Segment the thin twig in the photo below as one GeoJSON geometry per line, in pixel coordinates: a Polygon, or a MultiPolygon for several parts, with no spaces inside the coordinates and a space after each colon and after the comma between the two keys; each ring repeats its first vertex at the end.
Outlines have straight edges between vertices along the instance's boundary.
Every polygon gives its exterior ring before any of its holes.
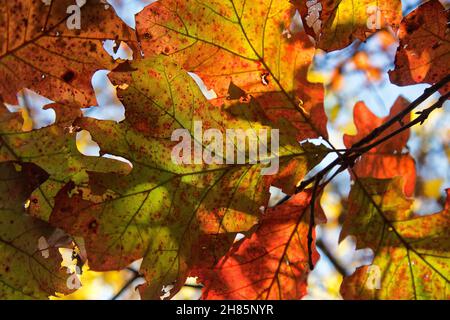
{"type": "MultiPolygon", "coordinates": [[[[444,103],[450,96],[449,92],[441,96],[438,101],[431,106],[422,111],[418,112],[419,116],[415,119],[407,124],[385,136],[375,141],[373,141],[394,124],[398,122],[400,123],[403,118],[433,94],[450,81],[450,75],[448,75],[431,87],[425,90],[423,94],[415,100],[406,108],[380,126],[376,128],[370,133],[355,144],[343,154],[339,154],[337,158],[311,178],[302,181],[295,191],[295,194],[301,192],[309,185],[314,182],[310,204],[310,217],[308,233],[308,262],[310,270],[314,270],[314,264],[312,258],[312,248],[313,238],[312,234],[315,226],[315,219],[314,212],[317,192],[321,179],[338,165],[340,166],[333,175],[320,186],[321,190],[337,175],[341,172],[353,166],[357,158],[375,147],[417,124],[423,124],[430,114],[437,108],[441,108],[444,103]]],[[[289,200],[291,196],[287,195],[274,206],[279,205],[289,200]]],[[[327,254],[333,264],[337,262],[332,256],[327,254]]],[[[343,268],[337,268],[344,276],[345,272],[343,268]]]]}
{"type": "Polygon", "coordinates": [[[328,259],[334,267],[341,275],[346,276],[348,275],[348,273],[344,266],[340,263],[338,259],[332,254],[328,248],[321,240],[316,240],[316,245],[328,259]]]}
{"type": "Polygon", "coordinates": [[[409,105],[395,116],[387,121],[383,124],[375,129],[365,137],[353,145],[352,148],[357,148],[362,146],[368,143],[379,136],[383,132],[394,124],[400,122],[406,116],[427,99],[435,93],[450,81],[450,73],[441,80],[432,86],[424,90],[424,93],[409,105]]]}
{"type": "Polygon", "coordinates": [[[434,110],[442,107],[445,102],[450,96],[450,91],[439,98],[439,100],[431,106],[421,111],[416,113],[420,115],[412,121],[389,134],[362,148],[356,149],[357,153],[364,153],[372,149],[382,143],[388,140],[404,131],[417,124],[423,124],[429,116],[434,110]]]}
{"type": "MultiPolygon", "coordinates": [[[[423,123],[429,115],[436,107],[423,115],[420,121],[416,121],[416,119],[405,126],[386,136],[381,139],[376,141],[376,144],[369,144],[370,148],[365,146],[378,137],[386,130],[393,125],[400,122],[409,113],[449,82],[450,82],[450,75],[448,75],[432,86],[426,89],[422,95],[416,99],[405,108],[392,118],[373,130],[366,136],[353,145],[351,148],[346,150],[343,154],[339,154],[338,157],[315,175],[308,179],[301,182],[296,188],[294,194],[300,193],[307,187],[316,180],[317,176],[321,179],[331,171],[334,167],[339,166],[338,172],[342,172],[349,167],[352,167],[356,159],[377,145],[396,135],[406,129],[419,123],[423,123]]],[[[441,97],[437,103],[441,106],[449,97],[448,92],[441,97]]],[[[287,195],[274,205],[277,206],[285,202],[291,198],[291,195],[287,195]]]]}
{"type": "Polygon", "coordinates": [[[182,286],[185,287],[186,287],[198,289],[202,289],[205,287],[201,284],[189,284],[187,283],[182,286]]]}
{"type": "Polygon", "coordinates": [[[310,213],[309,226],[307,239],[308,241],[308,262],[310,270],[314,270],[314,265],[312,257],[312,253],[313,233],[312,235],[315,225],[315,219],[314,212],[316,199],[317,189],[320,182],[320,179],[317,175],[313,188],[310,203],[310,213]]]}
{"type": "MultiPolygon", "coordinates": [[[[141,276],[137,271],[124,285],[112,298],[111,300],[117,300],[137,279],[141,278],[141,276]]],[[[135,271],[134,269],[132,272],[135,271]]]]}

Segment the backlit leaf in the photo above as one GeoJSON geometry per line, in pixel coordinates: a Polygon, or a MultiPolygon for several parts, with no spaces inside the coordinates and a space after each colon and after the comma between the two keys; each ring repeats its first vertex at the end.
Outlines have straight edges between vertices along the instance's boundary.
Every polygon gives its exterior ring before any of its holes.
{"type": "MultiPolygon", "coordinates": [[[[180,165],[171,161],[172,148],[179,142],[171,141],[171,133],[177,129],[186,129],[190,138],[195,136],[195,121],[202,121],[203,129],[216,128],[223,135],[226,129],[271,129],[261,124],[266,120],[253,99],[241,109],[238,102],[225,100],[228,105],[216,106],[207,101],[192,78],[168,57],[159,57],[133,63],[132,79],[126,89],[118,92],[126,108],[126,120],[119,124],[111,122],[84,118],[76,124],[89,131],[104,152],[126,157],[133,165],[133,169],[128,176],[113,174],[89,173],[89,186],[68,185],[57,197],[57,205],[51,217],[52,222],[70,233],[84,237],[90,266],[93,270],[107,270],[123,268],[133,261],[143,257],[141,271],[147,281],[147,289],[140,288],[145,298],[160,298],[163,286],[171,285],[181,286],[191,267],[204,263],[193,258],[202,255],[198,251],[213,255],[212,242],[204,245],[204,237],[215,238],[225,234],[232,238],[235,233],[249,230],[258,220],[261,206],[267,206],[270,185],[282,185],[286,192],[292,192],[295,185],[307,171],[318,163],[326,153],[326,149],[308,143],[301,145],[292,136],[280,135],[280,147],[278,152],[269,148],[268,155],[259,159],[263,161],[278,154],[280,161],[279,175],[261,175],[261,170],[267,166],[260,162],[253,164],[248,159],[242,164],[208,164],[204,162],[180,165]]],[[[124,78],[121,71],[110,76],[117,81],[124,78]]],[[[203,141],[203,148],[211,148],[203,141]]],[[[289,128],[289,123],[285,123],[285,128],[289,128]]]]}
{"type": "MultiPolygon", "coordinates": [[[[398,176],[405,176],[405,184],[404,188],[406,195],[412,196],[415,188],[416,176],[415,162],[411,155],[403,151],[409,138],[410,132],[408,129],[375,147],[358,159],[353,169],[358,177],[371,177],[380,179],[391,178],[398,176]]],[[[373,130],[393,117],[408,106],[408,101],[399,96],[392,107],[388,116],[384,118],[379,118],[371,112],[363,102],[358,102],[354,108],[354,122],[357,129],[357,134],[353,136],[349,135],[344,135],[344,144],[349,148],[367,135],[373,130]]],[[[410,116],[406,115],[401,121],[394,124],[377,137],[377,140],[383,138],[410,122],[410,116]]]]}
{"type": "MultiPolygon", "coordinates": [[[[217,264],[213,269],[200,271],[200,278],[205,287],[203,299],[300,299],[306,294],[307,277],[309,273],[307,239],[309,224],[311,192],[306,191],[297,195],[279,207],[267,210],[263,216],[255,232],[249,236],[235,243],[231,249],[217,264]]],[[[316,223],[325,223],[325,217],[318,207],[316,213],[316,223]]],[[[318,254],[313,246],[313,261],[318,260],[318,254]]]]}
{"type": "Polygon", "coordinates": [[[310,83],[307,79],[307,73],[312,61],[315,49],[304,32],[300,32],[290,25],[296,9],[287,1],[260,0],[256,1],[229,0],[225,1],[163,0],[154,3],[146,8],[137,16],[136,28],[141,37],[142,47],[146,54],[154,52],[172,56],[185,70],[196,73],[204,82],[208,89],[213,89],[219,98],[211,103],[220,106],[229,95],[229,88],[231,82],[251,96],[257,101],[270,120],[274,122],[279,119],[284,119],[294,124],[297,129],[296,137],[300,140],[321,136],[327,137],[326,126],[326,118],[323,108],[323,88],[321,84],[310,83]]]}
{"type": "MultiPolygon", "coordinates": [[[[450,18],[449,13],[438,0],[432,0],[423,4],[404,18],[401,23],[399,33],[400,43],[397,52],[395,62],[395,69],[390,72],[390,78],[393,83],[400,85],[410,85],[418,83],[434,83],[440,80],[450,72],[450,53],[449,46],[450,36],[448,22],[450,18]]],[[[450,87],[448,84],[442,89],[442,92],[447,92],[450,87]]]]}
{"type": "Polygon", "coordinates": [[[450,216],[448,197],[446,206],[443,211],[430,215],[422,216],[414,214],[411,210],[411,201],[403,195],[401,177],[390,180],[362,179],[357,180],[349,196],[349,212],[343,227],[344,235],[355,235],[358,248],[370,247],[374,253],[374,259],[371,265],[358,268],[354,274],[344,279],[341,289],[342,296],[347,299],[449,299],[449,286],[450,272],[448,262],[450,255],[450,240],[449,236],[450,216]]]}
{"type": "Polygon", "coordinates": [[[107,9],[99,0],[89,0],[80,8],[72,0],[53,0],[47,5],[42,0],[0,0],[0,100],[16,105],[16,93],[26,87],[54,101],[69,100],[75,100],[85,106],[95,105],[95,97],[91,85],[91,77],[96,70],[112,68],[116,63],[103,48],[103,41],[109,39],[119,41],[132,41],[135,33],[123,23],[115,14],[112,8],[107,9]],[[71,29],[75,18],[79,10],[80,29],[75,26],[71,29]]]}
{"type": "Polygon", "coordinates": [[[129,172],[129,167],[125,164],[114,160],[96,157],[88,157],[81,154],[76,148],[76,130],[71,124],[80,113],[78,105],[64,104],[52,104],[48,106],[54,109],[57,115],[56,124],[36,130],[28,131],[22,131],[23,121],[20,113],[11,113],[0,107],[0,162],[9,161],[32,162],[47,172],[51,176],[42,185],[38,185],[31,197],[30,212],[35,216],[47,221],[51,212],[54,202],[53,198],[62,186],[71,180],[80,181],[87,179],[86,169],[102,172],[129,172]]]}
{"type": "Polygon", "coordinates": [[[373,33],[382,29],[387,28],[397,29],[402,16],[402,6],[400,0],[385,1],[369,0],[292,0],[298,8],[303,20],[303,25],[310,36],[317,40],[317,47],[327,51],[331,51],[341,49],[347,46],[357,39],[363,41],[373,33]]]}
{"type": "Polygon", "coordinates": [[[48,224],[25,214],[25,204],[32,190],[48,177],[46,173],[34,165],[14,162],[0,163],[0,281],[0,299],[46,299],[57,292],[68,293],[72,291],[67,286],[67,279],[69,275],[61,266],[62,259],[57,247],[70,244],[70,238],[60,230],[56,229],[48,224]]]}

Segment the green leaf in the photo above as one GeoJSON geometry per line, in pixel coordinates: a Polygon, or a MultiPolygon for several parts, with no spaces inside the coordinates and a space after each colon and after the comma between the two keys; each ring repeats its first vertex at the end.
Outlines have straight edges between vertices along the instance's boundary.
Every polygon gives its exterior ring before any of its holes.
{"type": "MultiPolygon", "coordinates": [[[[76,124],[89,131],[105,152],[125,157],[134,165],[131,173],[127,176],[89,172],[89,185],[67,185],[57,196],[57,204],[49,221],[72,234],[84,236],[90,267],[96,270],[107,270],[123,268],[133,261],[143,257],[141,272],[147,280],[147,289],[142,288],[142,295],[146,298],[159,298],[164,285],[175,284],[172,294],[182,285],[191,268],[197,266],[216,254],[212,248],[213,241],[205,244],[204,238],[220,238],[223,234],[232,239],[235,233],[249,230],[259,219],[261,206],[267,206],[270,185],[284,185],[288,181],[286,192],[292,192],[296,184],[304,175],[324,157],[327,152],[326,148],[307,143],[301,146],[292,136],[280,135],[280,149],[258,160],[263,161],[278,156],[281,165],[278,175],[261,175],[261,171],[267,164],[251,163],[247,157],[243,164],[187,164],[181,165],[171,162],[171,151],[178,141],[170,141],[173,130],[185,128],[191,137],[195,137],[194,121],[202,121],[204,129],[215,128],[224,135],[226,129],[271,129],[262,121],[268,121],[263,113],[257,112],[258,104],[253,100],[243,108],[232,101],[220,107],[210,104],[191,77],[169,58],[162,56],[133,63],[132,79],[127,88],[118,92],[126,109],[126,119],[121,123],[82,118],[76,124]],[[195,257],[203,257],[201,262],[195,257]],[[233,112],[241,116],[232,116],[233,112]]],[[[116,81],[127,78],[120,72],[110,75],[116,81]]],[[[207,150],[212,147],[203,141],[203,147],[207,150]]]]}
{"type": "Polygon", "coordinates": [[[67,285],[67,280],[70,276],[61,265],[62,259],[57,247],[70,245],[71,240],[62,230],[54,228],[47,223],[29,216],[25,212],[25,205],[32,190],[49,176],[41,169],[29,163],[6,162],[0,164],[0,299],[45,299],[57,293],[68,293],[72,292],[67,285]]]}
{"type": "Polygon", "coordinates": [[[422,216],[414,214],[411,209],[412,201],[404,197],[403,188],[403,182],[401,178],[381,180],[367,178],[356,180],[349,197],[349,211],[344,223],[341,239],[348,235],[356,236],[357,248],[371,248],[375,254],[371,265],[358,268],[354,274],[345,278],[341,287],[341,293],[345,299],[449,299],[449,287],[450,271],[448,263],[450,256],[450,239],[448,231],[450,224],[449,197],[443,211],[430,215],[422,216]]]}
{"type": "MultiPolygon", "coordinates": [[[[207,88],[214,90],[218,98],[211,101],[216,106],[222,105],[224,100],[230,96],[230,82],[234,84],[257,101],[268,118],[275,123],[281,119],[290,122],[296,129],[295,135],[298,140],[320,137],[327,138],[326,117],[323,106],[323,85],[308,81],[308,72],[315,52],[315,48],[306,34],[298,29],[293,23],[295,8],[289,1],[275,1],[271,0],[251,1],[234,0],[220,1],[211,0],[203,1],[192,1],[162,0],[154,3],[144,9],[136,18],[136,29],[141,36],[142,48],[147,56],[157,54],[169,55],[178,62],[183,69],[197,74],[204,82],[207,88]]],[[[281,130],[284,126],[275,126],[281,130]]]]}
{"type": "Polygon", "coordinates": [[[308,33],[317,41],[316,46],[326,51],[331,51],[345,48],[355,40],[365,41],[369,36],[382,29],[391,28],[397,30],[402,17],[402,4],[400,0],[383,1],[371,0],[332,0],[320,1],[292,0],[299,10],[303,21],[303,25],[308,33]]]}
{"type": "Polygon", "coordinates": [[[54,202],[54,197],[61,187],[71,180],[80,182],[87,179],[86,169],[101,172],[129,172],[129,167],[125,164],[115,160],[98,157],[88,157],[83,155],[77,150],[76,141],[76,128],[71,125],[80,112],[79,105],[67,104],[52,104],[48,106],[54,109],[57,114],[56,124],[36,130],[22,131],[23,120],[20,114],[9,112],[5,109],[0,107],[0,162],[9,161],[30,162],[40,167],[49,174],[49,178],[42,185],[38,185],[36,190],[31,197],[32,201],[29,209],[33,215],[45,221],[49,218],[54,202]]]}

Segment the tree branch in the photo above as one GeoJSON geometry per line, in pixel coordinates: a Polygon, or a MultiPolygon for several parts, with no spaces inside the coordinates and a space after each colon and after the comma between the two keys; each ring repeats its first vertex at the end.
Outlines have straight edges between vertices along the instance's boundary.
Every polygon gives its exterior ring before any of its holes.
{"type": "Polygon", "coordinates": [[[391,133],[385,136],[362,148],[357,148],[355,151],[362,154],[381,144],[404,131],[417,124],[422,125],[434,110],[442,107],[445,102],[450,96],[450,92],[449,92],[439,98],[438,101],[431,106],[427,108],[422,111],[416,113],[420,115],[417,118],[405,125],[391,133]]]}
{"type": "MultiPolygon", "coordinates": [[[[334,168],[340,166],[336,173],[326,183],[330,182],[334,176],[348,168],[353,166],[357,158],[374,147],[384,142],[405,130],[417,124],[422,124],[428,117],[431,112],[438,108],[442,107],[443,103],[449,98],[449,93],[444,94],[433,106],[424,110],[420,116],[406,125],[384,137],[372,143],[371,142],[378,137],[385,131],[393,125],[400,122],[407,114],[411,112],[450,81],[450,75],[448,75],[432,86],[424,90],[423,94],[392,118],[373,130],[366,136],[353,145],[350,149],[345,149],[343,154],[338,153],[338,157],[315,175],[308,179],[302,181],[296,188],[294,194],[301,192],[318,178],[320,180],[334,168]]],[[[290,199],[292,195],[285,195],[274,207],[279,205],[290,199]]]]}
{"type": "Polygon", "coordinates": [[[307,239],[308,241],[308,262],[310,270],[314,270],[314,265],[312,257],[312,251],[313,235],[312,235],[315,225],[315,217],[314,215],[317,189],[320,179],[318,178],[317,177],[314,183],[312,194],[310,202],[310,213],[309,226],[307,239]]]}
{"type": "Polygon", "coordinates": [[[323,253],[329,260],[334,267],[341,275],[346,276],[348,275],[348,273],[344,266],[340,263],[338,259],[333,255],[325,244],[320,240],[318,240],[317,242],[316,240],[316,245],[323,253]]]}
{"type": "Polygon", "coordinates": [[[130,268],[126,269],[134,273],[133,275],[122,287],[111,299],[112,300],[116,300],[133,284],[135,280],[141,278],[141,275],[136,271],[133,269],[130,268]]]}
{"type": "MultiPolygon", "coordinates": [[[[312,193],[310,204],[310,216],[308,233],[307,237],[308,241],[308,262],[310,270],[314,270],[314,264],[312,258],[312,248],[313,238],[312,234],[315,226],[315,218],[314,214],[316,199],[318,188],[321,190],[341,172],[352,167],[357,159],[372,149],[417,124],[423,124],[432,112],[436,109],[442,107],[444,103],[450,96],[450,91],[441,96],[436,103],[422,111],[418,112],[419,116],[415,119],[407,124],[379,139],[380,135],[393,125],[397,123],[402,123],[401,120],[432,95],[450,81],[450,75],[448,75],[440,81],[424,91],[424,93],[404,109],[363,138],[353,145],[350,149],[346,149],[343,154],[338,153],[338,157],[324,168],[312,177],[303,181],[297,186],[294,194],[300,193],[313,182],[312,193]],[[320,185],[320,181],[336,166],[340,166],[330,178],[320,185]]],[[[344,275],[346,274],[345,269],[340,266],[328,250],[322,249],[339,272],[344,275]]],[[[292,197],[287,195],[274,206],[282,204],[292,197]]]]}
{"type": "Polygon", "coordinates": [[[353,145],[352,148],[358,148],[368,143],[379,136],[383,132],[394,124],[401,121],[403,118],[411,112],[418,106],[435,93],[450,81],[450,74],[432,86],[424,90],[424,93],[410,104],[409,106],[404,109],[395,116],[380,126],[375,129],[365,137],[353,145]]]}

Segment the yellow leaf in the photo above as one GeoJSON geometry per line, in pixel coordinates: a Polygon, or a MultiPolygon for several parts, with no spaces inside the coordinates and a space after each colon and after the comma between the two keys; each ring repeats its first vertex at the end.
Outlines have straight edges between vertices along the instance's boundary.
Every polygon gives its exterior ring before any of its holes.
{"type": "Polygon", "coordinates": [[[424,193],[427,197],[434,198],[438,198],[440,195],[442,188],[441,188],[443,183],[442,179],[438,178],[436,179],[431,179],[425,182],[424,185],[424,193]]]}

